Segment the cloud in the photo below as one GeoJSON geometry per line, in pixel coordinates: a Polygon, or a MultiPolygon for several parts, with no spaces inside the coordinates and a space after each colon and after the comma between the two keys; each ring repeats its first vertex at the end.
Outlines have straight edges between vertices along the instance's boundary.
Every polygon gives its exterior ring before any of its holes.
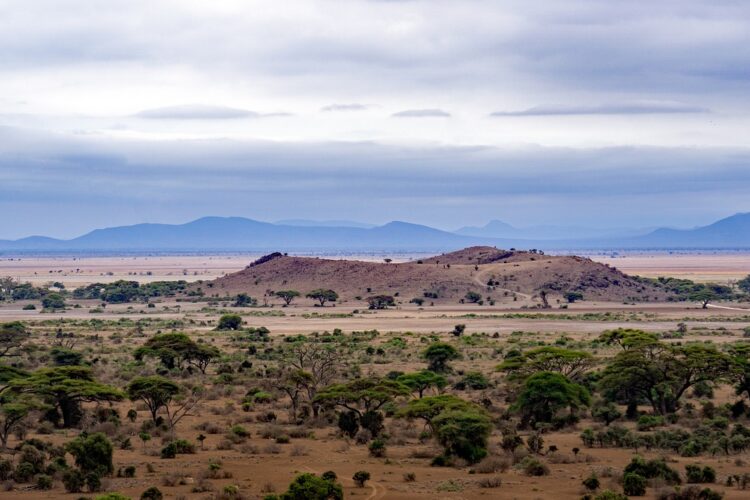
{"type": "Polygon", "coordinates": [[[359,111],[368,109],[367,105],[356,103],[351,103],[349,104],[334,104],[328,105],[322,108],[321,107],[321,111],[327,112],[348,111],[359,111]]]}
{"type": "Polygon", "coordinates": [[[414,109],[412,110],[406,110],[402,111],[392,114],[392,117],[402,118],[423,117],[451,117],[450,113],[447,112],[440,109],[414,109]]]}
{"type": "Polygon", "coordinates": [[[639,103],[607,104],[603,105],[587,106],[539,106],[519,111],[499,111],[491,113],[490,116],[495,117],[554,116],[579,115],[629,115],[662,114],[705,113],[711,112],[708,108],[696,106],[675,102],[650,102],[639,103]]]}
{"type": "Polygon", "coordinates": [[[190,104],[149,109],[139,112],[135,116],[140,118],[162,120],[219,120],[245,118],[258,118],[260,114],[252,111],[241,109],[221,106],[190,104]]]}
{"type": "Polygon", "coordinates": [[[349,218],[370,220],[375,212],[381,220],[400,219],[451,227],[473,223],[478,215],[539,223],[561,222],[599,225],[637,225],[648,219],[652,224],[691,225],[748,209],[746,194],[750,189],[750,149],[620,147],[598,148],[498,147],[478,146],[390,145],[373,142],[288,142],[220,140],[117,140],[99,137],[46,134],[0,128],[0,211],[23,209],[24,217],[0,219],[0,238],[65,231],[70,235],[95,227],[124,223],[185,220],[208,214],[239,215],[274,220],[302,216],[319,219],[335,218],[345,206],[349,218]]]}

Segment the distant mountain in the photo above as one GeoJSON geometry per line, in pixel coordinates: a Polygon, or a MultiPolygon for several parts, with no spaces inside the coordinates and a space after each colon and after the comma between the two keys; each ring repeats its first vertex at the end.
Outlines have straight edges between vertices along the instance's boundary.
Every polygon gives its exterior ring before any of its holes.
{"type": "Polygon", "coordinates": [[[324,220],[320,221],[316,220],[300,219],[288,219],[284,220],[280,220],[275,222],[276,225],[281,225],[301,227],[344,227],[367,228],[377,227],[375,226],[377,225],[347,220],[324,220]]]}
{"type": "Polygon", "coordinates": [[[484,226],[471,226],[463,227],[455,231],[456,234],[479,237],[520,239],[531,240],[559,240],[582,239],[614,237],[626,237],[644,235],[654,228],[639,229],[627,228],[594,228],[578,226],[564,226],[544,225],[518,228],[499,220],[492,220],[484,226]]]}
{"type": "Polygon", "coordinates": [[[61,240],[39,236],[33,236],[17,240],[0,240],[0,251],[10,252],[19,251],[53,252],[58,251],[249,251],[330,252],[363,251],[446,252],[469,246],[484,245],[507,249],[514,248],[538,248],[544,250],[609,249],[727,249],[750,248],[750,212],[725,218],[710,225],[693,229],[658,229],[647,234],[636,236],[621,234],[616,237],[586,237],[546,232],[546,239],[522,229],[515,228],[500,221],[494,221],[482,228],[462,228],[461,234],[444,231],[421,225],[397,221],[375,227],[275,224],[237,217],[206,217],[184,224],[145,224],[99,229],[70,240],[61,240]]]}
{"type": "Polygon", "coordinates": [[[182,225],[159,224],[141,224],[95,230],[82,236],[69,240],[35,237],[12,241],[0,241],[0,250],[55,251],[197,251],[221,250],[266,251],[281,249],[287,251],[381,251],[443,251],[478,244],[496,244],[504,242],[490,239],[462,236],[420,225],[401,222],[392,222],[382,226],[372,228],[280,225],[236,217],[205,217],[182,225]]]}
{"type": "Polygon", "coordinates": [[[750,248],[750,213],[738,213],[709,225],[692,229],[675,229],[661,228],[641,237],[633,238],[629,241],[629,245],[653,248],[750,248]]]}

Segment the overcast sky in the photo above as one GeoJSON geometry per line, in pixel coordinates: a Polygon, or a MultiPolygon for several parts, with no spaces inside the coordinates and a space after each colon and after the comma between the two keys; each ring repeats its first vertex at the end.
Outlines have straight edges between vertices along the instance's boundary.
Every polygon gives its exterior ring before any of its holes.
{"type": "Polygon", "coordinates": [[[541,224],[589,225],[598,227],[693,226],[750,209],[750,3],[745,0],[524,0],[268,0],[126,0],[3,0],[0,23],[0,239],[39,234],[68,238],[97,227],[144,222],[183,222],[206,215],[236,215],[271,221],[286,218],[351,219],[378,224],[396,219],[450,228],[500,219],[518,226],[541,224]]]}

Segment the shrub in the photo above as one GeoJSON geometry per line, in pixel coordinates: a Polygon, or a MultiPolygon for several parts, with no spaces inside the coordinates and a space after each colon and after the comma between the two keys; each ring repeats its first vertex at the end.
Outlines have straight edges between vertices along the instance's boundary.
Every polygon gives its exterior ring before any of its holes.
{"type": "Polygon", "coordinates": [[[698,465],[690,464],[685,466],[686,472],[686,483],[714,483],[716,479],[716,474],[714,469],[708,466],[702,468],[698,465]]]}
{"type": "Polygon", "coordinates": [[[623,490],[626,495],[631,496],[643,496],[646,492],[646,478],[636,473],[630,472],[623,475],[623,490]]]}
{"type": "Polygon", "coordinates": [[[626,495],[609,490],[605,490],[596,496],[593,500],[628,500],[628,497],[626,495]]]}
{"type": "Polygon", "coordinates": [[[663,417],[654,415],[641,415],[637,421],[637,429],[640,431],[647,431],[652,429],[658,427],[664,426],[665,422],[663,417]]]}
{"type": "Polygon", "coordinates": [[[547,476],[550,472],[549,467],[538,459],[531,456],[527,456],[519,463],[520,467],[526,475],[531,476],[547,476]]]}
{"type": "Polygon", "coordinates": [[[669,484],[679,484],[681,480],[678,473],[667,465],[663,459],[657,459],[646,461],[641,457],[636,457],[624,468],[624,473],[634,473],[646,479],[660,478],[669,484]]]}
{"type": "Polygon", "coordinates": [[[366,482],[366,481],[370,480],[371,476],[369,472],[365,471],[357,471],[352,478],[358,487],[363,488],[366,482]]]}
{"type": "Polygon", "coordinates": [[[600,488],[600,482],[596,474],[592,474],[582,481],[583,486],[590,491],[594,491],[600,488]]]}
{"type": "Polygon", "coordinates": [[[502,481],[500,477],[490,477],[486,478],[480,479],[477,483],[480,488],[498,488],[502,485],[502,481]]]}
{"type": "Polygon", "coordinates": [[[309,473],[305,473],[296,477],[290,485],[288,491],[279,496],[280,500],[343,500],[343,490],[340,484],[322,478],[309,473]]]}
{"type": "Polygon", "coordinates": [[[65,490],[70,493],[77,493],[81,492],[85,483],[85,479],[83,474],[78,470],[74,469],[70,469],[65,471],[62,477],[62,480],[65,490]]]}
{"type": "Polygon", "coordinates": [[[370,443],[368,447],[370,455],[377,458],[384,457],[386,453],[386,448],[385,441],[380,438],[376,438],[370,443]]]}
{"type": "Polygon", "coordinates": [[[113,446],[109,439],[102,433],[96,433],[86,436],[80,436],[66,445],[65,448],[75,459],[76,466],[85,474],[90,473],[94,473],[98,476],[106,474],[111,474],[114,470],[112,458],[113,456],[113,446]]]}
{"type": "Polygon", "coordinates": [[[36,487],[41,490],[48,490],[52,489],[53,485],[53,478],[45,474],[39,474],[36,478],[36,487]]]}
{"type": "Polygon", "coordinates": [[[85,475],[85,483],[88,491],[92,492],[96,492],[100,491],[102,486],[101,481],[101,476],[96,472],[90,472],[85,475]]]}
{"type": "Polygon", "coordinates": [[[328,470],[330,471],[326,471],[321,474],[321,478],[327,481],[336,481],[337,479],[337,474],[333,471],[328,470]]]}

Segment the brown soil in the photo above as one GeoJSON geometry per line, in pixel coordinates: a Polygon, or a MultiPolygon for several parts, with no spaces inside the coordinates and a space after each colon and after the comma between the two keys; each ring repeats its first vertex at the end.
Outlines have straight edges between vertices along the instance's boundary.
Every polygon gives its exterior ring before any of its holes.
{"type": "Polygon", "coordinates": [[[488,247],[472,247],[460,251],[411,262],[397,263],[386,263],[302,257],[279,256],[210,282],[194,285],[210,296],[223,296],[247,293],[254,297],[271,296],[273,291],[293,289],[304,293],[317,288],[335,289],[343,301],[361,300],[373,295],[384,294],[408,299],[434,293],[439,298],[427,300],[456,303],[469,292],[480,293],[484,299],[500,302],[528,301],[543,290],[555,298],[569,291],[581,292],[587,300],[621,301],[626,300],[662,300],[666,298],[664,292],[639,282],[615,269],[588,259],[574,256],[550,256],[529,252],[504,251],[488,247]]]}

